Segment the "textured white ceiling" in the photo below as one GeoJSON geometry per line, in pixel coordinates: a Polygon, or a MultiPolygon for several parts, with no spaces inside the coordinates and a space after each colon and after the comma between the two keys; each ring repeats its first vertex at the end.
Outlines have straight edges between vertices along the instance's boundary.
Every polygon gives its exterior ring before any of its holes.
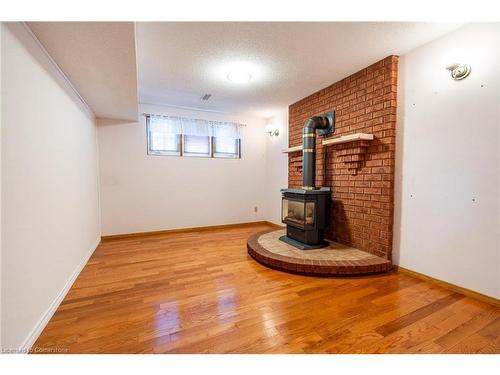
{"type": "Polygon", "coordinates": [[[171,105],[229,112],[241,112],[266,117],[272,115],[276,109],[290,104],[391,54],[401,55],[412,49],[459,27],[459,24],[419,23],[307,23],[303,22],[281,23],[208,23],[142,22],[136,24],[139,99],[141,103],[171,105]],[[236,62],[247,63],[255,78],[248,85],[234,85],[226,79],[230,64],[236,62]],[[213,95],[207,103],[199,99],[207,92],[213,95]]]}
{"type": "Polygon", "coordinates": [[[134,23],[130,22],[29,22],[28,25],[36,36],[91,108],[97,117],[111,118],[137,121],[138,111],[137,84],[137,72],[134,27],[134,23]]]}
{"type": "Polygon", "coordinates": [[[248,22],[244,23],[232,22],[157,22],[135,23],[129,22],[30,22],[28,25],[98,117],[132,120],[137,119],[138,102],[144,103],[176,106],[224,112],[236,112],[266,117],[273,115],[276,111],[391,54],[401,55],[416,47],[458,28],[461,24],[417,23],[372,23],[248,22]],[[237,85],[227,80],[227,75],[235,64],[243,64],[253,77],[249,84],[237,85]],[[200,101],[205,93],[213,94],[208,102],[200,101]]]}

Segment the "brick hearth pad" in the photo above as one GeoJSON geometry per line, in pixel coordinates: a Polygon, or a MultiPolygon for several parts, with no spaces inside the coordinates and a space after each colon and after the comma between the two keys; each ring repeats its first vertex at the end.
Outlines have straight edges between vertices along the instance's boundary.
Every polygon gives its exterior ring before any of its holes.
{"type": "Polygon", "coordinates": [[[285,234],[285,229],[281,229],[256,233],[248,238],[247,245],[248,253],[255,259],[265,265],[277,269],[289,272],[323,276],[344,275],[354,275],[378,273],[388,271],[393,267],[389,260],[374,255],[364,251],[334,242],[330,242],[330,246],[325,248],[313,250],[301,250],[279,240],[279,237],[285,234]]]}

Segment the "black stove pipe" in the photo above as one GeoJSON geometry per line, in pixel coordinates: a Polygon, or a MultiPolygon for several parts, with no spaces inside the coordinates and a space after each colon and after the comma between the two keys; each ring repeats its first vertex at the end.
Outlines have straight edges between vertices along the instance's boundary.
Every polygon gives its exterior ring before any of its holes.
{"type": "Polygon", "coordinates": [[[303,166],[302,170],[303,176],[303,185],[302,189],[307,190],[313,190],[317,187],[315,185],[316,169],[316,154],[315,150],[316,146],[316,129],[327,129],[330,125],[329,119],[324,116],[314,116],[306,121],[303,130],[303,166]]]}

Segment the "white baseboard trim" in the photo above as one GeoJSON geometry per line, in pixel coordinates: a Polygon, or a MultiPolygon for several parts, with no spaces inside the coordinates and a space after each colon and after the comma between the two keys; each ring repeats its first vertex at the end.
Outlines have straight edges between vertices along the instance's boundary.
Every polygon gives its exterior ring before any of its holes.
{"type": "Polygon", "coordinates": [[[73,272],[61,290],[54,299],[48,308],[40,319],[35,325],[21,345],[19,349],[19,353],[28,353],[54,314],[61,303],[72,286],[74,282],[96,249],[100,242],[100,237],[99,237],[95,246],[89,250],[89,251],[73,272]]]}

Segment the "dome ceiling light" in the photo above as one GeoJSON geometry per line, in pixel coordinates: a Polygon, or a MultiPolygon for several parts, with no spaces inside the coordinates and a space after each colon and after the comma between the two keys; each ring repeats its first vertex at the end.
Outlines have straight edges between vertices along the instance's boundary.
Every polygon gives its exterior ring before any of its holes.
{"type": "Polygon", "coordinates": [[[233,83],[239,84],[243,84],[247,83],[251,81],[253,77],[252,76],[248,71],[236,69],[237,70],[231,70],[227,75],[227,79],[233,83]]]}

